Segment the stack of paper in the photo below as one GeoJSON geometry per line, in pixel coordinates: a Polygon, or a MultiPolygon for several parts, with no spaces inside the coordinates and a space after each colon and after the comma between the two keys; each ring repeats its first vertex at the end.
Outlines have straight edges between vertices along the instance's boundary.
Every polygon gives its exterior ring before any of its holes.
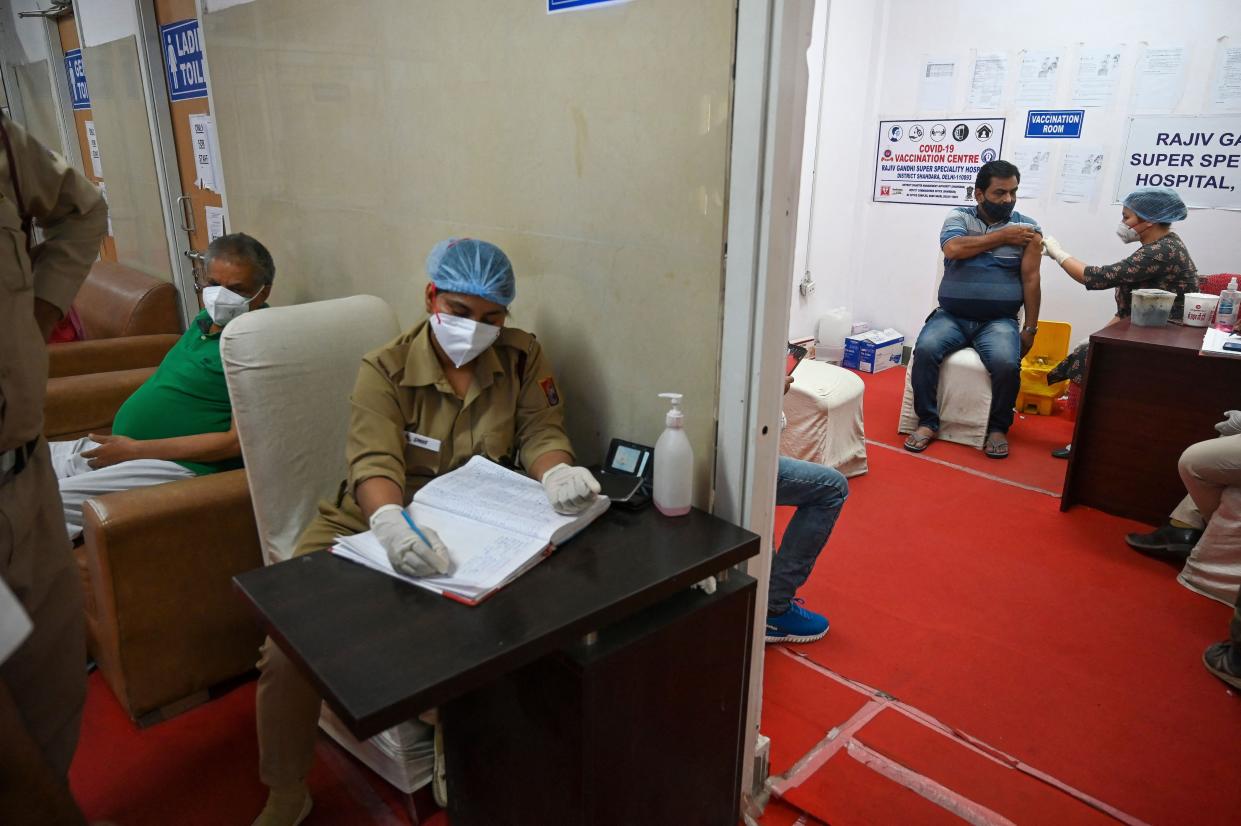
{"type": "Polygon", "coordinates": [[[448,550],[454,565],[446,575],[414,578],[395,572],[380,541],[370,532],[338,538],[332,552],[350,560],[460,601],[475,603],[519,576],[606,511],[611,502],[603,496],[581,514],[566,516],[554,512],[540,483],[477,455],[464,466],[434,480],[418,491],[407,510],[417,527],[434,529],[448,550]]]}
{"type": "Polygon", "coordinates": [[[1234,346],[1241,346],[1241,335],[1233,334],[1212,327],[1206,329],[1202,347],[1200,351],[1202,355],[1233,357],[1241,357],[1241,350],[1224,350],[1224,343],[1230,343],[1234,346]]]}

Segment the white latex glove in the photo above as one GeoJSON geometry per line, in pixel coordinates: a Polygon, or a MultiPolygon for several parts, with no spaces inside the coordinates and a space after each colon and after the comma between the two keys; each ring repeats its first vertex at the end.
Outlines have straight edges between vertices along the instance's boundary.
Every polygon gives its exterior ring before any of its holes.
{"type": "Polygon", "coordinates": [[[1228,436],[1241,434],[1241,411],[1230,410],[1225,412],[1225,420],[1215,425],[1215,429],[1219,432],[1221,436],[1228,436]]]}
{"type": "Polygon", "coordinates": [[[1043,254],[1045,254],[1058,264],[1062,264],[1064,260],[1072,256],[1064,250],[1056,239],[1049,235],[1044,235],[1042,242],[1043,254]]]}
{"type": "Polygon", "coordinates": [[[406,520],[402,509],[399,505],[390,504],[379,507],[370,517],[370,527],[388,554],[389,560],[396,571],[414,577],[420,577],[447,573],[451,566],[451,560],[446,547],[434,531],[425,527],[418,528],[427,541],[423,541],[406,520]]]}
{"type": "Polygon", "coordinates": [[[542,478],[542,483],[551,505],[559,513],[566,515],[576,514],[587,508],[601,491],[599,483],[586,468],[560,463],[546,472],[542,478]]]}

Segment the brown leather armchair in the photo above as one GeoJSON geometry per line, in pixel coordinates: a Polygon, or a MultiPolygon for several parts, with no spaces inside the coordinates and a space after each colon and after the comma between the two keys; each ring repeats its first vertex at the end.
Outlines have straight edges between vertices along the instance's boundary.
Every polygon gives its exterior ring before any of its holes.
{"type": "MultiPolygon", "coordinates": [[[[237,470],[101,496],[85,503],[83,541],[74,549],[82,579],[89,649],[105,679],[130,717],[142,724],[156,722],[206,700],[208,688],[254,669],[262,636],[242,602],[231,593],[231,577],[263,564],[245,470],[237,470]]],[[[92,432],[109,432],[117,408],[155,368],[146,368],[64,377],[49,383],[44,432],[49,440],[72,438],[92,432]]]]}
{"type": "Polygon", "coordinates": [[[84,543],[76,550],[86,586],[86,618],[90,651],[107,683],[131,718],[143,725],[160,721],[207,700],[209,687],[254,669],[263,636],[243,603],[232,593],[232,576],[263,565],[245,470],[236,470],[87,499],[84,509],[84,543]]]}
{"type": "Polygon", "coordinates": [[[181,331],[175,286],[115,262],[95,261],[74,302],[86,336],[86,341],[58,343],[49,346],[49,377],[54,378],[98,372],[156,366],[178,338],[181,331]]]}

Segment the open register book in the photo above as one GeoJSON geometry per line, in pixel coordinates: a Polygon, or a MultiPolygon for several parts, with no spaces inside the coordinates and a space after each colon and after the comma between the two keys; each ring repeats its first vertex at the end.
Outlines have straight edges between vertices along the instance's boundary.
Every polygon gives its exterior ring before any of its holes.
{"type": "Polygon", "coordinates": [[[454,566],[446,575],[415,578],[394,571],[379,540],[370,532],[338,538],[332,553],[464,603],[475,604],[516,578],[591,523],[609,508],[609,500],[602,496],[584,512],[570,517],[554,512],[540,483],[476,455],[465,465],[426,484],[415,495],[407,511],[418,526],[436,531],[448,550],[454,566]]]}

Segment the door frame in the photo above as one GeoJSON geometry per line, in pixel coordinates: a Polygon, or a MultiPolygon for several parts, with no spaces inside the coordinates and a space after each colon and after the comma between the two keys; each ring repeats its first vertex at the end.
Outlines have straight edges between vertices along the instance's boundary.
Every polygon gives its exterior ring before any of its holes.
{"type": "Polygon", "coordinates": [[[51,86],[56,105],[57,125],[61,140],[61,153],[67,162],[79,172],[85,172],[72,105],[72,97],[65,68],[65,54],[61,44],[57,21],[60,16],[73,15],[76,23],[76,6],[67,6],[54,10],[50,9],[43,15],[41,21],[46,41],[51,75],[51,86]]]}
{"type": "Polygon", "coordinates": [[[742,774],[743,818],[752,823],[764,796],[766,755],[756,755],[761,717],[766,596],[771,566],[784,361],[789,324],[808,75],[805,53],[812,37],[814,0],[738,0],[728,187],[728,206],[713,512],[760,535],[760,555],[747,562],[747,573],[757,579],[760,597],[754,620],[742,774]]]}
{"type": "MultiPolygon", "coordinates": [[[[188,324],[200,311],[194,279],[193,261],[187,256],[191,250],[179,199],[183,194],[173,135],[171,112],[161,37],[152,0],[133,0],[136,18],[139,60],[156,164],[156,169],[173,279],[181,304],[183,323],[188,324]]],[[[195,8],[201,27],[202,6],[199,0],[195,8]]],[[[206,65],[205,48],[202,57],[206,65]]]]}

